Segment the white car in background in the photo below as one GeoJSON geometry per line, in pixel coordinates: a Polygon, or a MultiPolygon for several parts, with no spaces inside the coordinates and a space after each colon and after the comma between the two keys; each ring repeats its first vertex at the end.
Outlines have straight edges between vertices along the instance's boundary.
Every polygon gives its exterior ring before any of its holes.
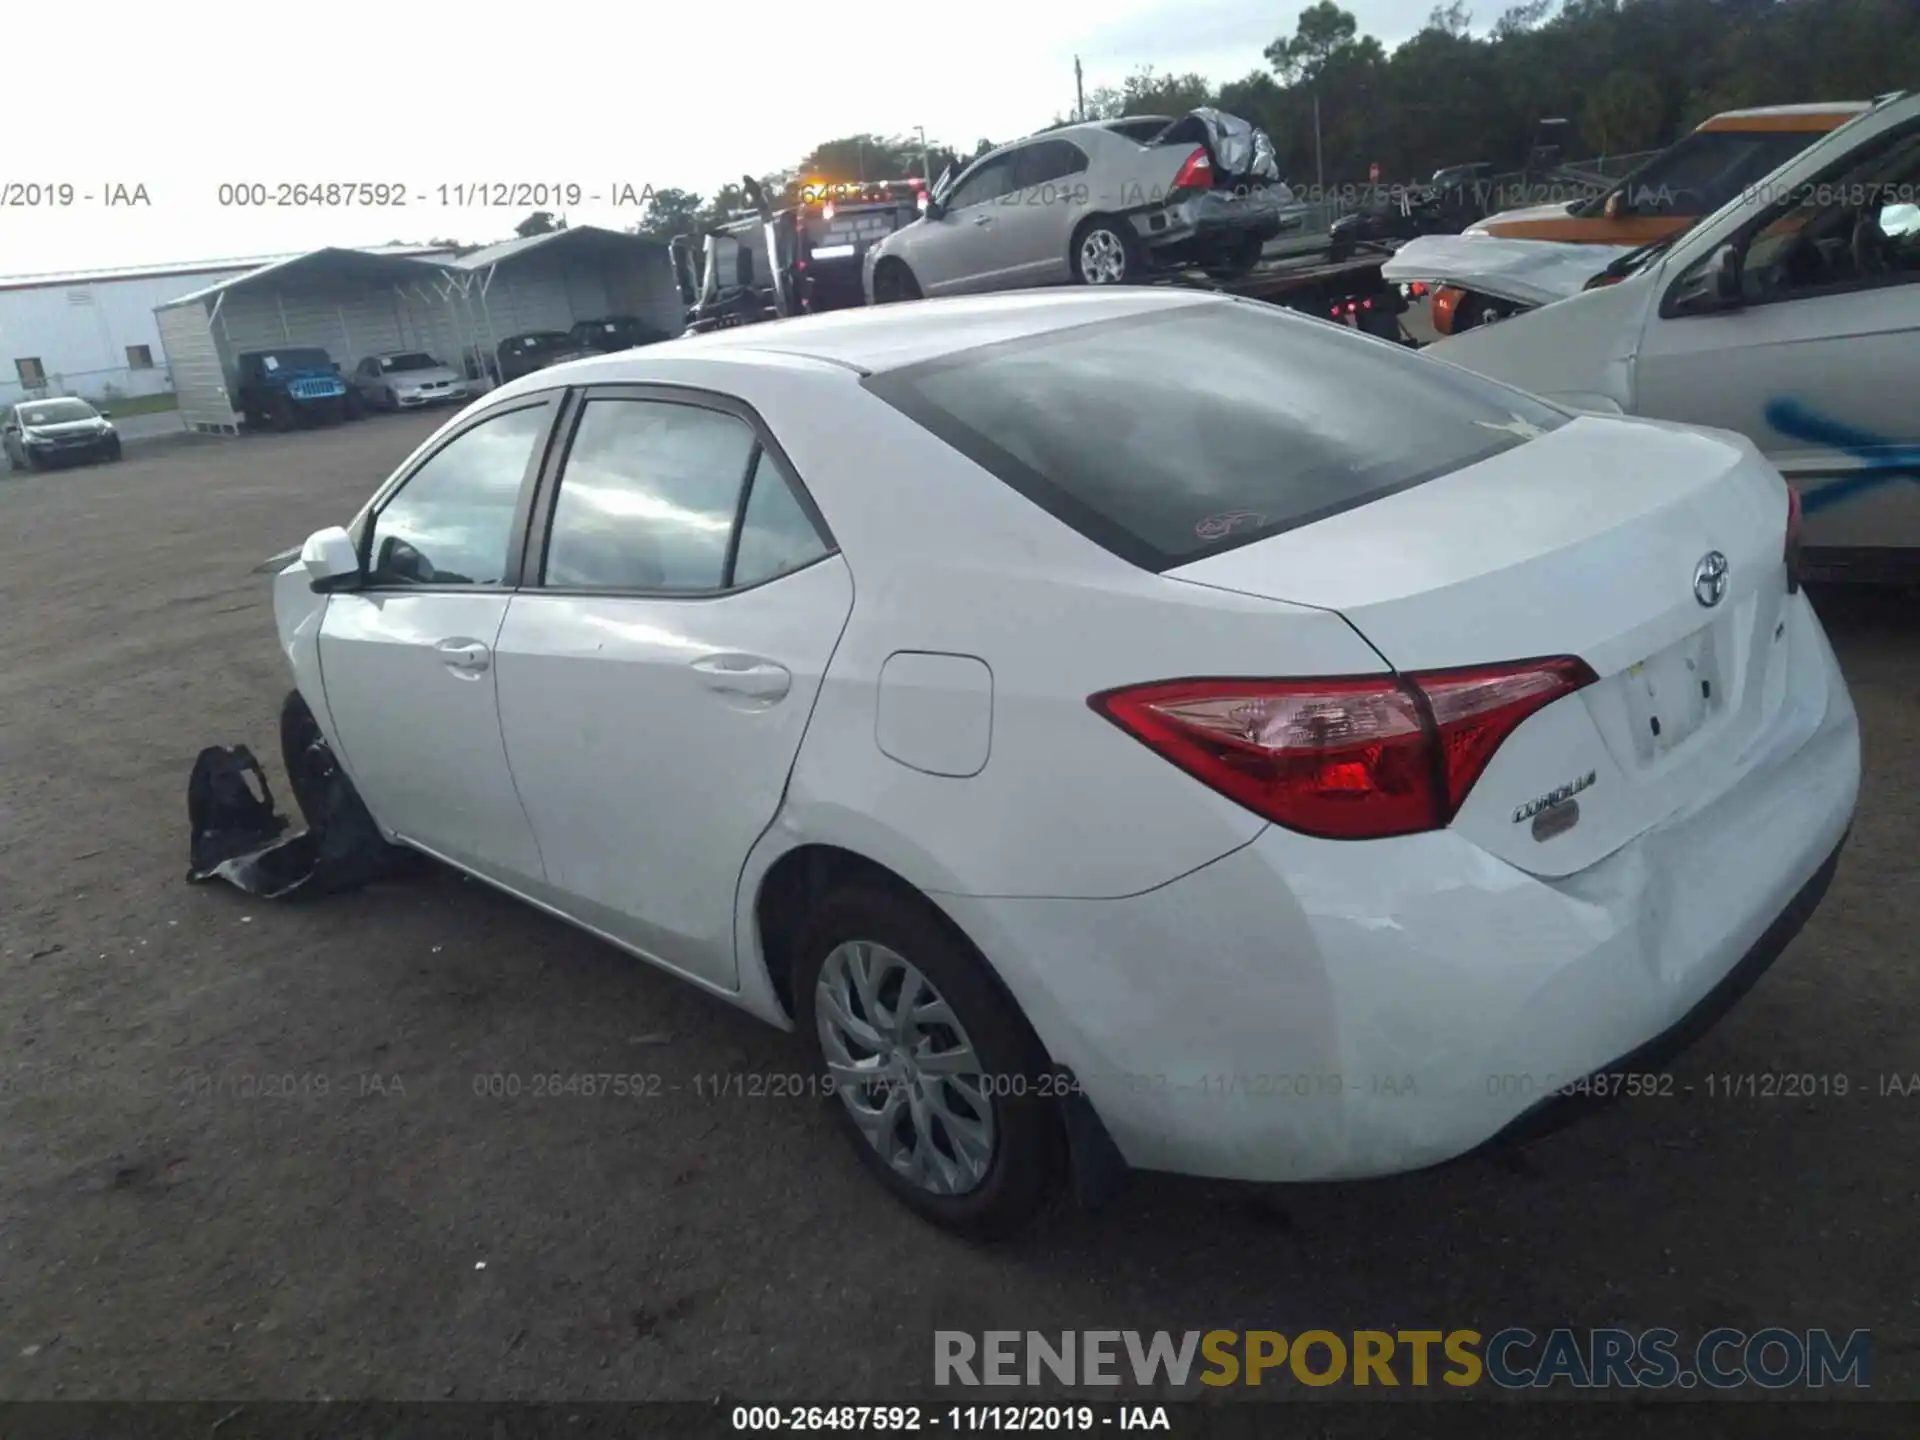
{"type": "Polygon", "coordinates": [[[392,352],[361,359],[349,379],[365,403],[373,408],[393,411],[424,408],[469,400],[474,392],[466,376],[422,351],[392,352]]]}
{"type": "Polygon", "coordinates": [[[1794,571],[1789,494],[1777,471],[1738,438],[1638,420],[1583,417],[1338,327],[1214,293],[1120,287],[926,302],[737,328],[542,370],[505,386],[423,443],[348,526],[319,531],[275,581],[279,636],[295,677],[293,754],[330,747],[389,840],[441,858],[782,1027],[799,1028],[860,1158],[891,1192],[939,1224],[991,1236],[1027,1220],[1070,1162],[1097,1176],[1128,1166],[1267,1181],[1373,1176],[1429,1165],[1543,1122],[1589,1093],[1594,1072],[1647,1071],[1734,1001],[1803,924],[1831,877],[1859,789],[1860,739],[1846,684],[1794,571]]]}
{"type": "MultiPolygon", "coordinates": [[[[1726,207],[1674,238],[1594,266],[1595,287],[1429,346],[1424,355],[1534,390],[1580,409],[1656,417],[1737,431],[1749,437],[1799,490],[1804,508],[1807,574],[1821,579],[1920,580],[1920,406],[1915,405],[1915,363],[1920,345],[1920,93],[1888,98],[1823,138],[1726,207]]],[[[1458,266],[1427,277],[1467,282],[1477,246],[1527,245],[1466,237],[1450,241],[1458,266]]],[[[1520,270],[1473,274],[1482,291],[1506,294],[1520,270]]],[[[1544,254],[1527,278],[1537,284],[1558,249],[1536,246],[1544,254]]]]}

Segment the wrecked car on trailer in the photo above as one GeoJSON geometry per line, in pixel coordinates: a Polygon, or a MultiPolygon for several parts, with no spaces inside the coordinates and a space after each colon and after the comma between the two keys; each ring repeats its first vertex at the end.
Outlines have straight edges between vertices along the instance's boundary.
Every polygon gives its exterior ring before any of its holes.
{"type": "Polygon", "coordinates": [[[1060,126],[1002,146],[940,176],[921,217],[868,249],[864,277],[866,294],[873,303],[1064,284],[1131,284],[1155,273],[1199,267],[1218,277],[1245,274],[1259,264],[1266,242],[1304,223],[1304,210],[1281,178],[1270,137],[1242,118],[1205,106],[1178,118],[1133,117],[1060,126]]]}

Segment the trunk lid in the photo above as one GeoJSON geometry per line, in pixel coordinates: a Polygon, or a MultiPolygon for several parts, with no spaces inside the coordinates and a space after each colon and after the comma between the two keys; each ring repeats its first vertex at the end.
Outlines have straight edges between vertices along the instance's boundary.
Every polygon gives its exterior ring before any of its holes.
{"type": "Polygon", "coordinates": [[[1590,865],[1661,821],[1709,802],[1744,775],[1784,697],[1787,491],[1778,476],[1741,437],[1636,420],[1584,417],[1489,459],[1339,514],[1169,571],[1171,578],[1339,612],[1396,670],[1405,673],[1563,655],[1584,659],[1599,679],[1530,716],[1504,741],[1454,819],[1453,828],[1507,862],[1539,875],[1566,875],[1590,865]],[[1579,806],[1578,820],[1536,839],[1534,817],[1570,800],[1579,806]]]}

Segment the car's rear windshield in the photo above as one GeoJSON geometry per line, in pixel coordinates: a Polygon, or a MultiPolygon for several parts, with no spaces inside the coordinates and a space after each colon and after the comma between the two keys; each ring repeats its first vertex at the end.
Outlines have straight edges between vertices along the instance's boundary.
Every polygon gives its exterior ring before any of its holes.
{"type": "Polygon", "coordinates": [[[1343,328],[1252,302],[1210,302],[1055,331],[873,376],[866,387],[1078,532],[1132,563],[1161,571],[1339,513],[1487,458],[1567,422],[1568,413],[1480,377],[1343,328]]]}

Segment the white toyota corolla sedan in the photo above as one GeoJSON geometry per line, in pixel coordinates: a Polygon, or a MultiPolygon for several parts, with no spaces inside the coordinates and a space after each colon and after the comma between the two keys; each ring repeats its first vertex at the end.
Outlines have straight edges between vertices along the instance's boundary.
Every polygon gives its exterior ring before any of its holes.
{"type": "Polygon", "coordinates": [[[1270,1182],[1372,1176],[1419,1168],[1538,1127],[1584,1099],[1633,1087],[1748,988],[1819,903],[1849,826],[1861,773],[1856,713],[1794,565],[1796,517],[1783,479],[1740,437],[1645,420],[1584,417],[1371,338],[1255,303],[1192,292],[1119,289],[933,301],[741,328],[543,370],[489,394],[423,443],[347,527],[317,533],[275,583],[280,637],[313,720],[387,837],[478,876],[806,1039],[860,1158],[898,1196],[938,1223],[983,1236],[1017,1227],[1061,1180],[1137,1167],[1270,1182]]]}

